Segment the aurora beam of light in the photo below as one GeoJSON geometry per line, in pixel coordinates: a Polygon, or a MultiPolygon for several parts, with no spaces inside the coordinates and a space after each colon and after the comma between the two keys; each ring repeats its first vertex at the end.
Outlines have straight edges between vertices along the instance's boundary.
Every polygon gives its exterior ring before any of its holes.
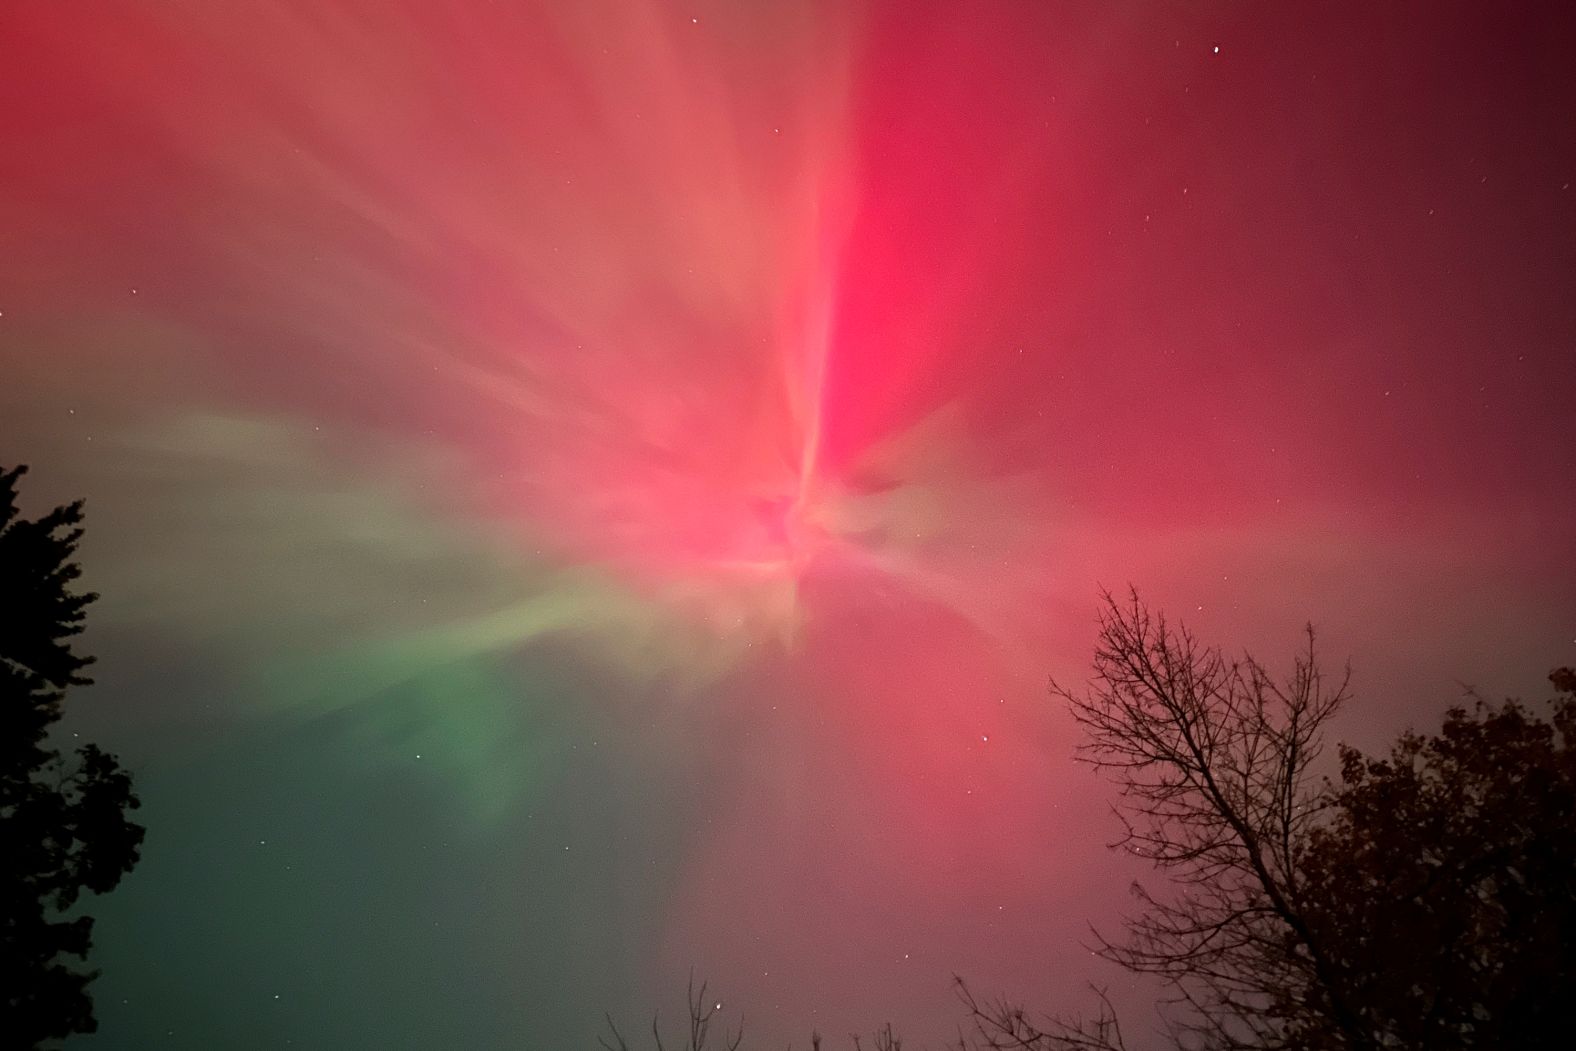
{"type": "Polygon", "coordinates": [[[0,463],[26,462],[37,507],[86,496],[95,683],[70,714],[137,772],[149,834],[145,865],[107,902],[98,928],[102,1038],[113,1046],[582,1047],[605,1008],[629,1019],[668,1002],[690,968],[713,977],[765,1047],[893,1020],[915,1044],[952,1030],[949,975],[1048,1006],[1080,1003],[1085,923],[1117,916],[1134,867],[1108,853],[1103,788],[1074,767],[1069,721],[1044,701],[1047,674],[1075,683],[1086,665],[1097,588],[1130,582],[1200,633],[1274,661],[1310,618],[1333,659],[1351,654],[1361,695],[1342,736],[1366,746],[1432,720],[1457,679],[1528,698],[1572,646],[1572,262],[1571,14],[1502,19],[1478,5],[1441,4],[1424,26],[1392,6],[1343,1],[1313,19],[1299,5],[648,0],[444,4],[415,0],[17,2],[0,18],[0,463]]]}

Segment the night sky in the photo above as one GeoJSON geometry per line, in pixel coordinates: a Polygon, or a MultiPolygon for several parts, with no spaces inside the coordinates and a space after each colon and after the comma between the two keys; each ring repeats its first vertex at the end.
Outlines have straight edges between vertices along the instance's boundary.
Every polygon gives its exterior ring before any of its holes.
{"type": "Polygon", "coordinates": [[[1113,924],[1141,867],[1110,851],[1109,789],[1071,758],[1077,735],[1045,686],[1087,674],[1099,588],[1128,586],[1210,639],[1285,668],[1309,620],[1332,666],[1351,658],[1355,696],[1337,735],[1375,749],[1409,723],[1432,726],[1462,688],[1539,698],[1547,671],[1576,657],[1576,8],[1566,4],[889,2],[50,2],[19,0],[0,13],[0,463],[28,462],[27,510],[85,495],[95,686],[72,695],[66,724],[135,771],[148,832],[142,865],[96,909],[100,1035],[71,1048],[562,1049],[591,1046],[604,1008],[638,1028],[654,1006],[675,1016],[692,966],[771,1045],[893,1021],[914,1045],[955,1031],[950,975],[1048,1007],[1084,1007],[1083,982],[1114,978],[1081,947],[1088,923],[1113,924]]]}

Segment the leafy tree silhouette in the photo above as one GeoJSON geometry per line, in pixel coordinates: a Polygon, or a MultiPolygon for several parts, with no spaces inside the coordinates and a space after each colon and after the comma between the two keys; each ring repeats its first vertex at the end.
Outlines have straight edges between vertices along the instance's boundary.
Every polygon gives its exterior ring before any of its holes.
{"type": "MultiPolygon", "coordinates": [[[[1516,701],[1451,708],[1436,736],[1407,732],[1378,760],[1343,747],[1341,783],[1330,792],[1330,819],[1314,830],[1299,859],[1309,927],[1331,953],[1363,1026],[1381,1046],[1443,1049],[1552,1047],[1568,1028],[1569,996],[1576,987],[1576,672],[1564,667],[1549,675],[1557,691],[1545,721],[1516,701]]],[[[1299,1035],[1308,1044],[1328,1045],[1328,1037],[1310,1017],[1299,1035]]]]}
{"type": "Polygon", "coordinates": [[[16,485],[26,467],[0,471],[0,998],[5,1046],[24,1048],[98,1028],[87,988],[97,973],[80,967],[90,950],[93,919],[72,913],[82,892],[107,893],[135,866],[145,831],[125,816],[139,805],[129,776],[112,757],[89,743],[68,759],[49,745],[49,731],[58,720],[67,688],[91,683],[82,671],[92,660],[73,651],[73,638],[82,631],[86,608],[97,596],[71,590],[81,570],[73,560],[82,532],[82,501],[57,508],[33,521],[19,516],[16,485]]]}

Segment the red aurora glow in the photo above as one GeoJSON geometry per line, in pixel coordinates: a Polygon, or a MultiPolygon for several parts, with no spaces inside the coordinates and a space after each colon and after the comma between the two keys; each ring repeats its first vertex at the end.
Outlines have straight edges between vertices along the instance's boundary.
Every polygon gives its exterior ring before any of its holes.
{"type": "Polygon", "coordinates": [[[1076,682],[1086,664],[1096,588],[1132,583],[1207,636],[1278,658],[1309,618],[1359,671],[1350,738],[1379,740],[1465,682],[1512,693],[1570,654],[1576,516],[1570,502],[1575,178],[1568,21],[1534,31],[1477,5],[1433,5],[1426,20],[1389,5],[1062,3],[393,2],[14,4],[0,23],[0,453],[35,464],[41,498],[89,494],[89,564],[103,604],[106,734],[150,780],[148,882],[105,929],[104,1032],[161,1040],[171,1018],[216,1047],[308,1031],[387,1045],[436,1031],[433,1046],[570,1046],[601,1013],[669,997],[691,965],[711,975],[768,1043],[896,1020],[915,1042],[951,1031],[950,974],[1046,1002],[1075,1003],[1087,971],[1083,928],[1120,910],[1131,868],[1107,853],[1104,788],[1071,762],[1068,726],[1043,700],[1046,674],[1076,682]],[[300,845],[288,877],[241,850],[234,829],[300,845]],[[210,926],[189,925],[185,895],[211,904],[210,926]]]}

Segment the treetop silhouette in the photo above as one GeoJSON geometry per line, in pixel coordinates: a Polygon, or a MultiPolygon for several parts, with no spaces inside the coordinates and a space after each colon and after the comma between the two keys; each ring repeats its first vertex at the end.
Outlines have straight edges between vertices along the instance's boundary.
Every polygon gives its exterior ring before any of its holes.
{"type": "Polygon", "coordinates": [[[87,743],[68,758],[50,745],[49,733],[61,717],[66,690],[92,682],[82,671],[93,659],[77,653],[74,644],[96,595],[71,589],[82,571],[74,560],[82,532],[83,504],[78,500],[30,521],[18,512],[17,485],[26,468],[0,469],[0,1001],[7,1046],[31,1047],[75,1033],[93,1032],[97,1026],[87,988],[97,973],[81,966],[90,951],[93,919],[73,913],[82,893],[111,891],[139,859],[144,830],[125,816],[139,805],[130,778],[113,757],[87,743]]]}

